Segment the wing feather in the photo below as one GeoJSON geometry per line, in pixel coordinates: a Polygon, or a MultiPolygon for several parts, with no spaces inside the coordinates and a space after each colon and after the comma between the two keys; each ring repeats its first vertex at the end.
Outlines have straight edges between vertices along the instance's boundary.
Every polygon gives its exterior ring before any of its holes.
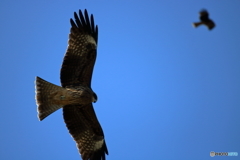
{"type": "Polygon", "coordinates": [[[71,105],[65,106],[63,108],[63,114],[64,120],[69,131],[69,132],[72,136],[76,142],[78,148],[83,160],[105,160],[105,153],[108,154],[107,148],[105,143],[104,136],[102,129],[98,121],[93,108],[92,104],[89,104],[85,106],[75,106],[71,105]]]}
{"type": "Polygon", "coordinates": [[[75,21],[71,19],[70,22],[72,27],[71,28],[69,38],[67,51],[64,57],[63,64],[62,63],[61,73],[60,77],[62,86],[64,87],[80,85],[85,85],[89,87],[91,87],[91,82],[92,74],[96,58],[97,50],[97,37],[98,31],[97,26],[93,26],[94,22],[93,15],[91,15],[91,24],[90,22],[88,14],[86,9],[84,16],[81,11],[80,9],[79,11],[79,16],[75,11],[74,15],[75,21]]]}
{"type": "Polygon", "coordinates": [[[91,26],[88,14],[86,10],[85,9],[84,15],[85,13],[85,17],[87,28],[91,30],[92,29],[91,26]]]}
{"type": "Polygon", "coordinates": [[[87,25],[84,17],[81,11],[82,10],[79,10],[79,14],[83,27],[86,27],[87,25]]]}
{"type": "MultiPolygon", "coordinates": [[[[91,30],[95,31],[94,25],[95,27],[94,23],[94,19],[92,14],[91,17],[91,30]]],[[[97,39],[96,36],[95,39],[97,39]]]]}
{"type": "MultiPolygon", "coordinates": [[[[76,22],[78,28],[82,28],[83,26],[80,20],[80,21],[76,12],[74,12],[74,18],[75,18],[75,22],[76,22]]],[[[72,20],[72,19],[71,19],[72,20]]],[[[74,22],[74,21],[73,22],[74,22]]],[[[75,23],[74,23],[75,24],[75,23]]]]}

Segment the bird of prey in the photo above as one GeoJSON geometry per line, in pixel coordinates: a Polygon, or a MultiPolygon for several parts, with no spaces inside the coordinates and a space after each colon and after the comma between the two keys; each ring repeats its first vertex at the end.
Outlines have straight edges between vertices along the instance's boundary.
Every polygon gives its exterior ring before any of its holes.
{"type": "Polygon", "coordinates": [[[68,47],[63,60],[60,76],[61,86],[55,85],[44,80],[39,77],[36,77],[35,85],[36,91],[36,100],[39,121],[41,121],[49,115],[59,109],[63,107],[63,117],[70,134],[76,142],[80,154],[83,160],[105,160],[105,156],[108,152],[104,137],[103,131],[94,111],[92,103],[97,101],[97,96],[91,87],[91,81],[93,69],[95,63],[97,51],[98,31],[98,26],[94,24],[93,14],[89,17],[86,9],[83,14],[80,9],[78,14],[74,11],[74,16],[75,20],[70,19],[71,27],[68,43],[68,47]]]}
{"type": "Polygon", "coordinates": [[[209,30],[211,30],[215,27],[215,23],[210,19],[209,18],[209,12],[208,14],[207,10],[201,10],[199,13],[200,17],[199,15],[200,22],[196,22],[192,24],[194,25],[192,26],[197,27],[200,25],[204,25],[207,26],[209,30]]]}

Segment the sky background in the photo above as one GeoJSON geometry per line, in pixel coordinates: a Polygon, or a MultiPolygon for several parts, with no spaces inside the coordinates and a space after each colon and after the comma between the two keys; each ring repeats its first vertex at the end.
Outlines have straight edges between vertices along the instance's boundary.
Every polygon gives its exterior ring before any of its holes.
{"type": "MultiPolygon", "coordinates": [[[[144,0],[140,1],[136,0],[106,1],[79,0],[23,1],[1,0],[0,5],[0,52],[1,56],[0,63],[1,113],[0,120],[0,160],[80,160],[77,148],[64,123],[61,109],[56,112],[41,122],[37,118],[37,107],[35,101],[35,90],[34,85],[35,75],[60,86],[60,69],[67,46],[68,35],[70,30],[70,24],[69,20],[78,9],[87,9],[90,14],[94,14],[95,22],[99,26],[98,53],[93,74],[92,87],[98,96],[98,102],[94,104],[95,111],[104,131],[105,137],[109,152],[108,160],[130,160],[163,159],[170,160],[187,159],[202,160],[213,159],[209,156],[210,151],[221,152],[240,152],[240,30],[240,0],[168,0],[162,1],[144,0]],[[204,26],[194,29],[190,23],[198,21],[198,12],[203,8],[207,9],[217,26],[211,32],[204,26]]],[[[239,157],[215,157],[215,159],[239,159],[239,157]]]]}

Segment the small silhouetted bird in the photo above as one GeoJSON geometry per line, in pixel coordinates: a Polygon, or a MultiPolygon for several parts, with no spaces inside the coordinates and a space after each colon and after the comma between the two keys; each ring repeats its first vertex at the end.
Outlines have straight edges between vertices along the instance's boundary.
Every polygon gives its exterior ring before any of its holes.
{"type": "Polygon", "coordinates": [[[199,15],[200,22],[196,22],[192,24],[194,25],[192,26],[197,27],[200,25],[204,25],[207,26],[209,30],[213,29],[215,27],[215,23],[210,19],[209,18],[209,12],[208,14],[207,10],[201,10],[199,13],[200,17],[199,15]]]}

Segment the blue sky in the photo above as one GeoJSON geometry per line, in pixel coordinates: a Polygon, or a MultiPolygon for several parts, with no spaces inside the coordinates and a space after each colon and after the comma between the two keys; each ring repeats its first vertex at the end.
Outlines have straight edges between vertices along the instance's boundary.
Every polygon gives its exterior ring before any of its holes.
{"type": "MultiPolygon", "coordinates": [[[[19,159],[50,160],[56,159],[61,160],[69,159],[74,160],[80,159],[75,143],[67,130],[63,121],[61,109],[42,121],[38,121],[35,100],[34,82],[35,75],[60,86],[60,68],[67,46],[68,35],[70,30],[69,19],[73,17],[73,12],[86,8],[88,12],[94,14],[95,22],[99,26],[98,53],[92,80],[92,87],[98,96],[98,102],[94,104],[95,111],[104,131],[109,153],[106,160],[121,160],[166,159],[170,160],[183,159],[205,160],[212,159],[209,155],[210,151],[221,152],[240,152],[240,115],[240,18],[240,0],[228,0],[203,0],[133,1],[77,1],[57,0],[47,1],[11,1],[1,0],[0,5],[0,19],[1,23],[0,36],[0,49],[1,57],[0,62],[1,86],[0,147],[1,151],[0,159],[14,160],[19,159]],[[207,9],[217,26],[210,32],[204,25],[196,29],[190,24],[198,20],[198,12],[203,8],[207,9]]],[[[231,159],[228,157],[215,157],[219,159],[231,159]]],[[[231,158],[237,160],[240,156],[231,158]]]]}

